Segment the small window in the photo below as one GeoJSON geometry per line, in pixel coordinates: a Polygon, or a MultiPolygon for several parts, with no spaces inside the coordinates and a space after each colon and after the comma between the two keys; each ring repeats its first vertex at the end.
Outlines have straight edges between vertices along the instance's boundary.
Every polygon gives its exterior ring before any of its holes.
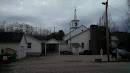
{"type": "Polygon", "coordinates": [[[31,48],[31,43],[27,43],[27,48],[31,48]]]}
{"type": "Polygon", "coordinates": [[[84,48],[84,43],[81,43],[82,48],[84,48]]]}

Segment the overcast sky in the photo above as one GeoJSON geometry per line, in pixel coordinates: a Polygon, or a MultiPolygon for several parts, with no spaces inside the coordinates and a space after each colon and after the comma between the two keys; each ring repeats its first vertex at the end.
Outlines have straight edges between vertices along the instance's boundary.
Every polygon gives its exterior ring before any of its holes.
{"type": "MultiPolygon", "coordinates": [[[[103,3],[101,2],[105,2],[107,0],[0,0],[0,21],[6,21],[9,23],[17,22],[22,23],[27,23],[33,26],[38,27],[42,27],[42,28],[50,30],[50,28],[53,32],[53,29],[55,26],[57,31],[61,29],[65,31],[66,33],[69,32],[69,23],[74,17],[74,9],[76,6],[77,10],[77,17],[80,21],[80,25],[84,25],[88,27],[92,24],[96,24],[97,23],[99,18],[103,13],[105,10],[105,6],[101,4],[103,3]]],[[[122,18],[125,18],[125,13],[127,10],[126,0],[109,0],[109,11],[108,11],[112,18],[116,23],[121,25],[122,18]],[[116,10],[117,9],[119,10],[116,10]]]]}

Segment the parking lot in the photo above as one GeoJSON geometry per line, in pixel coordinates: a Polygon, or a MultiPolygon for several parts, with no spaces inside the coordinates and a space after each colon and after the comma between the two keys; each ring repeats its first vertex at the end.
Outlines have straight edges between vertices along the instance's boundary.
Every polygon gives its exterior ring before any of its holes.
{"type": "Polygon", "coordinates": [[[57,55],[51,56],[52,55],[48,56],[34,57],[27,57],[16,62],[10,63],[12,64],[0,65],[0,73],[130,73],[130,62],[106,62],[107,60],[107,56],[105,55],[103,56],[103,60],[104,62],[98,62],[98,63],[93,61],[97,58],[100,58],[100,55],[57,55]]]}

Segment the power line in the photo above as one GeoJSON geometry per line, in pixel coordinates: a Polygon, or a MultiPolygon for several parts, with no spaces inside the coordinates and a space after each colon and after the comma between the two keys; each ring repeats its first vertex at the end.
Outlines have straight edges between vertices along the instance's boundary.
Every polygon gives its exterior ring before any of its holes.
{"type": "MultiPolygon", "coordinates": [[[[123,15],[127,15],[125,13],[109,5],[110,7],[119,12],[125,14],[123,15]]],[[[124,20],[122,16],[121,19],[126,22],[125,18],[124,20]]],[[[127,19],[125,16],[124,17],[127,19]]]]}
{"type": "Polygon", "coordinates": [[[124,14],[125,13],[109,5],[108,6],[119,12],[124,14]]]}
{"type": "MultiPolygon", "coordinates": [[[[121,11],[109,5],[109,6],[119,12],[123,13],[123,14],[125,13],[121,11]]],[[[120,18],[125,21],[127,21],[123,19],[123,17],[120,18]]]]}
{"type": "MultiPolygon", "coordinates": [[[[120,17],[122,21],[124,21],[127,27],[130,27],[128,22],[124,19],[122,18],[124,17],[120,17]]],[[[124,12],[121,11],[109,5],[110,7],[119,12],[124,14],[125,16],[124,12]]],[[[127,19],[126,16],[125,18],[127,19]]],[[[124,27],[123,26],[123,28],[124,28],[124,27]]]]}

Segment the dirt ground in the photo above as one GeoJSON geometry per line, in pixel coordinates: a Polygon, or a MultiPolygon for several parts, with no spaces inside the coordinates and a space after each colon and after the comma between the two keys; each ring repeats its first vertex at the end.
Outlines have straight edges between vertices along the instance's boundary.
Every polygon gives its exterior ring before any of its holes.
{"type": "MultiPolygon", "coordinates": [[[[98,55],[57,55],[53,56],[49,56],[33,57],[27,57],[16,62],[10,63],[12,64],[0,65],[0,73],[130,73],[130,62],[102,62],[100,63],[94,62],[96,58],[100,58],[100,56],[98,55]]],[[[107,61],[107,58],[105,54],[103,57],[103,61],[107,61]]]]}

